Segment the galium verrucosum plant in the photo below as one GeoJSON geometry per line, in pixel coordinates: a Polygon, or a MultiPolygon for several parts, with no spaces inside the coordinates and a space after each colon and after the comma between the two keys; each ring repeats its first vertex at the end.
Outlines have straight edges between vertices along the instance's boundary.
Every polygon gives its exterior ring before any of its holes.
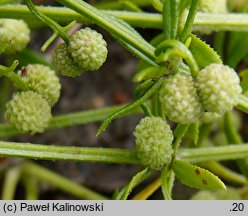
{"type": "MultiPolygon", "coordinates": [[[[60,90],[61,86],[58,78],[55,72],[48,67],[43,65],[37,64],[30,64],[17,72],[17,76],[22,84],[26,87],[25,91],[20,91],[15,93],[10,101],[6,105],[6,116],[9,122],[14,125],[16,129],[22,133],[30,133],[32,134],[44,132],[52,118],[51,107],[57,102],[60,95],[60,90]]],[[[17,82],[17,88],[22,86],[18,86],[17,82]]]]}
{"type": "MultiPolygon", "coordinates": [[[[163,28],[163,33],[158,35],[150,44],[127,23],[92,7],[84,2],[59,0],[62,4],[75,11],[81,16],[85,16],[107,31],[133,54],[141,59],[140,67],[134,79],[138,83],[135,92],[135,101],[119,109],[112,109],[100,117],[96,114],[95,119],[102,119],[109,114],[99,129],[98,136],[105,129],[112,120],[131,112],[140,112],[140,107],[145,115],[137,125],[134,131],[134,140],[137,147],[133,150],[111,150],[99,149],[87,149],[81,152],[72,152],[71,148],[66,148],[66,155],[62,155],[65,150],[58,147],[51,148],[46,146],[46,153],[43,148],[35,152],[46,158],[45,153],[57,154],[56,158],[75,159],[75,154],[79,156],[76,160],[87,161],[97,161],[140,164],[146,168],[133,177],[129,185],[119,192],[116,197],[122,199],[126,199],[133,188],[148,177],[153,175],[153,170],[161,172],[161,183],[164,199],[171,199],[174,175],[183,183],[189,186],[205,190],[216,190],[226,188],[221,180],[211,172],[190,163],[196,163],[208,160],[230,159],[232,155],[239,157],[227,148],[212,150],[212,148],[201,149],[200,143],[214,120],[223,117],[226,123],[223,130],[227,131],[232,129],[228,114],[235,106],[247,112],[246,99],[241,94],[240,81],[238,76],[234,70],[224,64],[216,52],[197,36],[190,32],[196,12],[205,1],[183,1],[169,0],[159,1],[162,7],[160,15],[162,23],[157,23],[157,27],[163,28]],[[192,149],[180,148],[181,140],[187,132],[194,139],[196,146],[189,144],[192,149]]],[[[9,120],[20,132],[35,133],[42,132],[48,127],[51,119],[51,128],[56,127],[70,126],[79,122],[90,122],[83,116],[73,115],[51,118],[48,111],[57,101],[60,93],[60,85],[55,74],[51,69],[44,66],[30,64],[19,71],[17,74],[5,67],[0,67],[0,74],[13,80],[18,90],[13,96],[12,100],[8,102],[6,115],[9,120]],[[41,105],[37,108],[38,100],[40,104],[49,104],[40,110],[41,105]],[[37,68],[44,69],[45,73],[35,72],[37,68]]],[[[97,70],[106,59],[107,53],[106,44],[101,35],[94,30],[87,28],[77,31],[70,37],[66,32],[67,28],[61,26],[50,18],[45,16],[46,11],[42,14],[27,0],[27,4],[34,15],[54,30],[54,35],[44,44],[50,44],[58,35],[65,41],[54,49],[53,63],[63,76],[76,77],[87,71],[97,70]]],[[[236,137],[228,135],[228,143],[244,143],[236,137]]],[[[245,153],[239,146],[232,147],[238,150],[243,158],[245,153]]],[[[22,149],[29,148],[29,145],[21,145],[22,149]]],[[[244,183],[243,178],[235,180],[244,183]]],[[[136,19],[136,25],[142,22],[136,19]]],[[[209,25],[202,29],[208,30],[209,25]]],[[[143,22],[144,27],[149,22],[143,22]]],[[[214,172],[219,169],[209,169],[214,172]]],[[[238,163],[241,168],[243,163],[238,163]]],[[[31,150],[37,148],[32,146],[31,150]]],[[[234,134],[233,129],[230,134],[234,134]]]]}
{"type": "Polygon", "coordinates": [[[30,64],[18,71],[17,73],[28,87],[30,91],[31,90],[38,93],[39,94],[46,100],[51,107],[55,105],[59,98],[60,94],[61,85],[58,76],[57,76],[55,71],[51,69],[47,66],[39,64],[30,64]]]}
{"type": "Polygon", "coordinates": [[[51,108],[46,100],[39,94],[35,92],[31,91],[25,91],[21,92],[14,93],[12,100],[6,104],[6,115],[8,120],[12,124],[22,133],[31,133],[31,134],[43,132],[48,125],[52,117],[51,112],[51,108]]]}
{"type": "Polygon", "coordinates": [[[94,71],[99,69],[106,60],[107,56],[107,45],[101,34],[89,28],[85,28],[75,32],[70,36],[69,41],[69,45],[63,44],[60,45],[55,49],[53,57],[53,61],[55,65],[58,69],[64,76],[75,77],[80,75],[88,71],[94,71]]]}
{"type": "Polygon", "coordinates": [[[162,118],[158,117],[144,117],[136,127],[134,132],[135,140],[136,144],[137,156],[140,160],[142,165],[149,167],[151,169],[162,169],[165,165],[170,163],[172,156],[173,151],[171,146],[173,139],[173,135],[169,125],[162,118]]]}

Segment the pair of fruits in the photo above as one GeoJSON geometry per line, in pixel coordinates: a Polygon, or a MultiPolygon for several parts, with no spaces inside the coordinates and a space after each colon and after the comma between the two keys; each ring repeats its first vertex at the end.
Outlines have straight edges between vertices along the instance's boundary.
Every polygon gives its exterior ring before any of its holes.
{"type": "MultiPolygon", "coordinates": [[[[29,91],[19,92],[15,93],[11,101],[7,103],[6,108],[7,108],[6,115],[10,123],[14,125],[20,132],[34,134],[43,132],[48,125],[52,117],[51,112],[51,107],[59,100],[61,86],[58,78],[55,72],[48,67],[43,65],[36,64],[30,65],[17,72],[29,89],[29,91]]],[[[56,49],[53,57],[54,63],[62,74],[63,75],[71,77],[76,77],[87,71],[97,70],[105,62],[107,55],[106,43],[102,37],[102,35],[89,28],[85,28],[74,33],[70,38],[69,45],[63,44],[59,45],[56,49]]]]}
{"type": "Polygon", "coordinates": [[[201,118],[207,115],[213,116],[217,116],[217,117],[225,112],[230,111],[238,102],[238,98],[242,91],[240,85],[240,79],[234,70],[228,66],[222,65],[223,64],[212,63],[201,70],[195,80],[189,75],[178,73],[173,75],[166,79],[160,90],[160,99],[164,106],[165,113],[169,118],[171,120],[178,123],[193,123],[197,121],[201,118]]]}
{"type": "Polygon", "coordinates": [[[31,64],[18,71],[18,74],[29,89],[28,91],[19,91],[15,93],[10,101],[6,105],[6,114],[7,118],[11,124],[15,126],[20,132],[25,133],[29,133],[34,134],[43,132],[48,125],[52,117],[51,111],[51,107],[55,105],[58,100],[60,95],[60,91],[61,87],[59,79],[56,74],[55,71],[46,66],[38,64],[31,64]]]}
{"type": "Polygon", "coordinates": [[[54,64],[61,73],[62,75],[70,77],[76,77],[88,71],[94,71],[99,69],[106,60],[108,51],[107,50],[107,42],[103,39],[102,35],[95,31],[89,28],[85,28],[80,30],[76,32],[70,37],[68,46],[64,43],[59,45],[54,51],[53,60],[54,64]]]}

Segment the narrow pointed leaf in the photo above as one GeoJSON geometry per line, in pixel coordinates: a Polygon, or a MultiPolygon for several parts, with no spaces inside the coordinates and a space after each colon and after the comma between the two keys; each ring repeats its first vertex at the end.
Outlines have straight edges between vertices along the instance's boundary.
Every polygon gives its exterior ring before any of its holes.
{"type": "Polygon", "coordinates": [[[157,90],[160,86],[162,84],[163,78],[160,78],[143,96],[134,102],[130,104],[129,104],[118,111],[109,116],[108,118],[104,120],[99,129],[96,136],[100,135],[108,126],[112,121],[113,120],[129,112],[142,105],[148,98],[152,96],[155,91],[157,91],[157,90]]]}
{"type": "Polygon", "coordinates": [[[152,172],[153,171],[151,171],[147,168],[142,171],[136,174],[125,188],[122,188],[124,189],[120,191],[119,195],[116,196],[116,199],[125,200],[127,199],[129,195],[135,187],[145,180],[152,172]]]}
{"type": "Polygon", "coordinates": [[[184,161],[176,160],[173,166],[173,169],[178,179],[184,184],[191,187],[199,189],[208,190],[213,190],[226,189],[226,188],[223,182],[216,176],[207,170],[196,166],[184,161]]]}
{"type": "Polygon", "coordinates": [[[118,39],[118,37],[121,41],[125,41],[131,46],[137,50],[148,58],[150,58],[155,64],[154,47],[138,34],[136,32],[126,25],[121,24],[115,17],[99,10],[83,1],[79,0],[57,0],[57,1],[74,10],[81,15],[86,17],[91,20],[98,25],[106,30],[112,35],[118,39]]]}
{"type": "Polygon", "coordinates": [[[222,61],[219,55],[207,44],[199,38],[192,34],[191,35],[192,40],[189,48],[197,63],[200,69],[201,69],[212,63],[222,63],[222,61]]]}

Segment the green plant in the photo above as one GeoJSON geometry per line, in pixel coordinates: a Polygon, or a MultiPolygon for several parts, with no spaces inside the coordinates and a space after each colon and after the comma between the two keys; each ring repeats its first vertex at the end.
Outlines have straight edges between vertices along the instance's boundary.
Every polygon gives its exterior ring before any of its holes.
{"type": "Polygon", "coordinates": [[[60,91],[61,87],[59,79],[56,74],[55,71],[52,70],[48,67],[44,65],[38,64],[30,64],[28,65],[17,72],[29,89],[38,93],[48,102],[50,106],[53,106],[58,100],[60,95],[60,91]]]}
{"type": "MultiPolygon", "coordinates": [[[[23,50],[29,40],[29,30],[23,26],[22,30],[27,33],[24,41],[21,36],[21,47],[15,32],[5,33],[11,26],[0,25],[0,42],[0,53],[6,57],[5,65],[12,61],[10,68],[0,64],[0,77],[4,85],[0,86],[2,96],[0,100],[1,114],[5,111],[9,123],[0,124],[0,138],[4,139],[23,133],[39,133],[49,130],[103,121],[97,133],[98,137],[116,119],[128,115],[143,114],[142,119],[136,128],[134,133],[136,148],[130,149],[64,146],[54,145],[0,141],[0,156],[36,159],[125,164],[139,164],[144,166],[125,186],[113,195],[113,199],[128,199],[132,194],[133,189],[148,179],[153,181],[134,196],[133,199],[148,199],[160,186],[164,199],[173,199],[172,189],[175,177],[188,186],[203,190],[223,190],[227,187],[222,181],[229,185],[235,184],[244,187],[231,189],[243,198],[247,193],[248,146],[243,139],[236,124],[236,119],[248,112],[248,100],[247,96],[248,72],[244,70],[240,72],[238,66],[247,67],[247,39],[240,38],[239,31],[247,34],[248,21],[246,14],[226,13],[226,1],[175,0],[131,1],[103,1],[92,6],[81,0],[56,0],[66,7],[50,6],[34,6],[31,0],[26,0],[22,6],[0,4],[0,23],[10,19],[25,20],[12,22],[22,22],[26,21],[32,30],[48,26],[54,32],[41,48],[44,53],[58,36],[64,41],[53,50],[53,64],[62,75],[70,77],[77,77],[89,71],[98,70],[107,58],[106,43],[101,34],[86,27],[71,34],[75,21],[87,25],[93,23],[102,28],[132,54],[140,60],[138,68],[133,79],[136,83],[133,102],[118,106],[114,106],[51,117],[51,108],[58,100],[60,93],[60,85],[54,71],[46,66],[54,67],[47,58],[33,50],[27,49],[23,50]],[[162,31],[149,42],[133,27],[156,29],[162,31]],[[214,49],[200,38],[201,33],[209,33],[217,30],[212,44],[214,49]],[[10,103],[6,100],[12,82],[17,89],[10,103]],[[236,163],[239,170],[234,172],[228,165],[220,163],[226,160],[236,163]],[[149,7],[157,11],[153,13],[145,12],[143,6],[149,7]],[[233,118],[232,108],[242,111],[233,118]],[[211,12],[212,4],[221,10],[211,12]],[[15,73],[19,63],[24,68],[15,73]]],[[[35,190],[39,181],[46,181],[80,198],[91,199],[108,199],[106,197],[27,160],[22,163],[4,170],[3,199],[12,199],[18,182],[22,180],[28,199],[37,199],[39,191],[35,190]]],[[[212,200],[222,192],[204,192],[212,200]]],[[[236,4],[229,4],[229,10],[235,9],[245,13],[236,4]]],[[[193,198],[205,197],[201,194],[193,198]]]]}
{"type": "Polygon", "coordinates": [[[6,104],[6,115],[9,122],[15,126],[20,132],[25,133],[29,132],[33,134],[39,132],[43,132],[48,125],[51,118],[51,109],[46,100],[42,98],[42,96],[32,91],[25,91],[23,92],[18,92],[14,94],[12,100],[6,104]]]}

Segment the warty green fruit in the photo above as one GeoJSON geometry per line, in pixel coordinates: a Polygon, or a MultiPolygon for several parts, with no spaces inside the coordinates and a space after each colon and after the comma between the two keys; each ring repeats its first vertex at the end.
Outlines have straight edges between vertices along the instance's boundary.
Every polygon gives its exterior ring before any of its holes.
{"type": "Polygon", "coordinates": [[[153,170],[159,170],[163,168],[167,164],[171,161],[173,151],[171,146],[173,139],[173,134],[168,123],[159,117],[144,117],[139,123],[136,127],[134,133],[136,145],[137,156],[143,166],[146,166],[153,170]]]}
{"type": "Polygon", "coordinates": [[[29,133],[33,134],[38,133],[42,133],[48,125],[52,117],[51,112],[51,108],[47,102],[42,96],[35,92],[31,91],[25,91],[21,92],[15,92],[12,98],[6,105],[6,116],[8,120],[12,125],[16,127],[16,129],[22,133],[29,133]]]}
{"type": "Polygon", "coordinates": [[[48,102],[51,107],[55,105],[58,100],[60,96],[61,85],[58,77],[56,74],[56,72],[47,66],[39,64],[30,64],[18,71],[18,74],[27,85],[29,89],[34,91],[38,93],[48,102]]]}

